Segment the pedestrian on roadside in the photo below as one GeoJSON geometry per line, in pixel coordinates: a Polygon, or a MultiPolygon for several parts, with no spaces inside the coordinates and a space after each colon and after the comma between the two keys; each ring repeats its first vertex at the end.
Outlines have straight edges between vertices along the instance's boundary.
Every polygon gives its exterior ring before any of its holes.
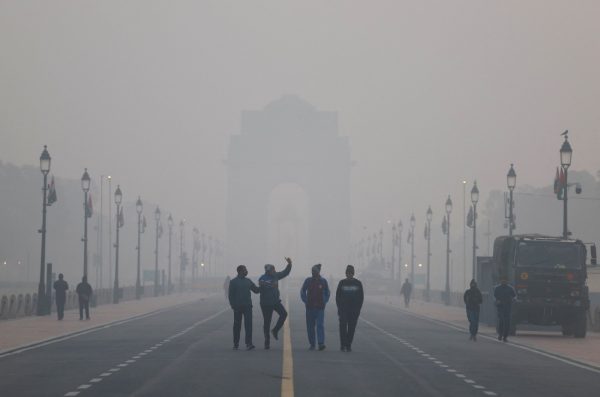
{"type": "Polygon", "coordinates": [[[264,346],[265,350],[270,348],[270,332],[276,341],[278,338],[278,333],[283,326],[288,314],[281,302],[278,281],[286,277],[290,274],[292,266],[292,260],[286,256],[287,265],[284,270],[276,273],[274,265],[270,264],[265,264],[265,273],[259,278],[260,300],[260,304],[264,321],[263,326],[264,337],[265,339],[264,346]],[[270,329],[273,311],[277,313],[279,317],[275,326],[271,331],[270,329]]]}
{"type": "Polygon", "coordinates": [[[341,351],[350,352],[356,327],[364,299],[364,293],[362,283],[358,280],[354,278],[355,270],[352,265],[348,265],[346,269],[346,279],[342,279],[338,284],[336,292],[336,302],[338,310],[340,339],[341,351]]]}
{"type": "Polygon", "coordinates": [[[480,310],[480,305],[482,304],[483,300],[481,292],[478,287],[476,282],[473,278],[470,283],[470,288],[465,291],[463,298],[464,302],[466,306],[466,310],[467,318],[469,322],[470,340],[476,341],[478,339],[476,338],[478,331],[479,320],[480,310]]]}
{"type": "Polygon", "coordinates": [[[507,336],[509,335],[511,326],[511,313],[513,300],[515,299],[516,295],[514,288],[507,281],[506,277],[502,277],[500,285],[496,286],[494,290],[494,297],[495,297],[498,315],[498,339],[507,342],[507,336]]]}
{"type": "Polygon", "coordinates": [[[64,316],[64,309],[66,301],[66,292],[69,288],[68,283],[63,279],[64,277],[62,273],[60,273],[57,280],[54,282],[53,287],[55,291],[55,298],[57,313],[58,320],[63,320],[64,316]]]}
{"type": "Polygon", "coordinates": [[[227,275],[223,285],[224,295],[225,295],[225,299],[229,299],[228,298],[229,285],[231,280],[229,275],[227,275]]]}
{"type": "Polygon", "coordinates": [[[233,338],[234,344],[233,349],[238,351],[241,330],[242,318],[244,322],[246,350],[251,350],[255,348],[252,342],[252,301],[250,292],[259,293],[259,289],[251,280],[247,278],[248,272],[244,264],[237,267],[238,275],[229,282],[228,297],[230,305],[234,313],[233,334],[233,338]]]}
{"type": "Polygon", "coordinates": [[[85,309],[86,320],[90,320],[89,309],[89,305],[92,294],[92,289],[91,285],[87,281],[87,277],[83,275],[82,280],[76,287],[76,292],[78,295],[79,308],[80,320],[83,320],[83,313],[85,309]]]}
{"type": "Polygon", "coordinates": [[[315,350],[315,328],[319,351],[323,351],[326,347],[324,343],[325,338],[324,329],[324,310],[330,296],[330,292],[326,278],[320,277],[321,264],[316,264],[311,268],[312,276],[306,279],[301,288],[301,300],[305,303],[306,311],[306,321],[309,344],[310,344],[309,350],[315,350]]]}
{"type": "Polygon", "coordinates": [[[410,283],[408,278],[406,278],[404,283],[402,284],[400,292],[403,295],[404,299],[405,307],[408,308],[409,306],[410,301],[412,292],[412,284],[410,283]]]}

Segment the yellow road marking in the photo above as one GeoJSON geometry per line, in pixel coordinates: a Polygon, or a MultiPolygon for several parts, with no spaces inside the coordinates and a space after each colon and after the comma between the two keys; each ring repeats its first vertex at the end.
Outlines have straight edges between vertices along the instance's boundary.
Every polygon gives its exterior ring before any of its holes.
{"type": "Polygon", "coordinates": [[[290,330],[290,320],[289,297],[286,296],[286,309],[288,312],[288,317],[284,327],[283,343],[284,347],[283,352],[283,361],[282,376],[281,395],[283,397],[294,397],[293,372],[293,365],[292,348],[290,330]]]}

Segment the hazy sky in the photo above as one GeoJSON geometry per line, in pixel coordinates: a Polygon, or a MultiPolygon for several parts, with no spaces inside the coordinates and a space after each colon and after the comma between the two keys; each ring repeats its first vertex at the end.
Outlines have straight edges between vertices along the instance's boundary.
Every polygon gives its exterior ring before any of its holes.
{"type": "Polygon", "coordinates": [[[600,30],[598,1],[335,1],[313,0],[289,1],[57,1],[0,0],[0,159],[18,164],[36,164],[43,144],[48,144],[56,176],[79,178],[85,166],[94,178],[109,174],[122,186],[126,201],[139,194],[188,218],[202,229],[224,236],[225,176],[224,160],[230,135],[239,132],[241,110],[257,110],[284,94],[296,94],[322,110],[338,111],[340,134],[349,136],[354,161],[352,197],[355,234],[362,225],[376,226],[388,217],[408,216],[414,208],[421,224],[427,204],[431,203],[437,220],[447,194],[462,198],[462,179],[478,179],[483,196],[492,188],[503,188],[509,164],[514,161],[520,184],[544,185],[552,182],[563,130],[569,128],[574,151],[573,169],[600,170],[600,30]]]}

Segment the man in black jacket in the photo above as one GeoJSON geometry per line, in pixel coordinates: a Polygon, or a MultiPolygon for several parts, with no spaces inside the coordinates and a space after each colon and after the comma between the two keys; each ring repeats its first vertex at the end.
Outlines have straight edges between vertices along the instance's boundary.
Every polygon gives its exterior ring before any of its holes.
{"type": "Polygon", "coordinates": [[[89,305],[92,294],[92,289],[91,285],[87,281],[87,276],[82,276],[82,282],[79,283],[76,288],[76,292],[78,295],[79,306],[80,320],[83,320],[83,313],[85,309],[86,319],[88,320],[90,319],[89,310],[89,305]]]}
{"type": "Polygon", "coordinates": [[[501,284],[494,288],[494,293],[498,314],[499,325],[498,330],[498,339],[507,342],[507,337],[510,331],[510,327],[512,303],[516,296],[516,294],[512,286],[508,284],[507,280],[504,276],[501,280],[501,284]]]}
{"type": "Polygon", "coordinates": [[[362,283],[353,277],[355,272],[353,265],[348,265],[346,271],[346,279],[341,280],[338,285],[336,292],[336,302],[338,309],[341,351],[351,352],[351,346],[360,312],[364,299],[364,293],[362,283]]]}
{"type": "Polygon", "coordinates": [[[57,312],[58,320],[63,320],[64,316],[64,309],[66,301],[66,292],[69,288],[68,283],[63,279],[64,275],[60,272],[58,280],[54,282],[53,287],[55,291],[55,297],[57,312]]]}
{"type": "Polygon", "coordinates": [[[473,279],[470,283],[470,288],[466,290],[464,294],[463,299],[466,305],[466,309],[467,317],[469,322],[470,340],[476,341],[476,337],[478,330],[480,307],[482,303],[482,296],[481,292],[477,286],[477,282],[473,279]]]}
{"type": "Polygon", "coordinates": [[[259,293],[259,289],[250,279],[246,278],[248,272],[245,266],[241,265],[237,267],[238,275],[229,282],[228,297],[230,305],[234,312],[233,334],[234,344],[233,350],[238,349],[241,330],[242,316],[244,320],[245,336],[245,341],[247,350],[251,350],[255,348],[252,342],[252,302],[250,292],[259,293]]]}

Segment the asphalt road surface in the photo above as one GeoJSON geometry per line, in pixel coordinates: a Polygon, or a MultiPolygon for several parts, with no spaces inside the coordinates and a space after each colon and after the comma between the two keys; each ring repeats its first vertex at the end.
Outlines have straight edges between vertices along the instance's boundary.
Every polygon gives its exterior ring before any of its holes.
{"type": "Polygon", "coordinates": [[[466,333],[438,322],[421,318],[374,303],[365,302],[351,353],[340,352],[335,305],[332,301],[328,306],[326,316],[326,351],[309,351],[304,318],[304,309],[295,290],[289,293],[290,316],[288,326],[277,341],[271,340],[271,350],[263,350],[262,315],[256,303],[254,310],[254,351],[232,350],[232,313],[221,295],[134,320],[111,326],[14,354],[0,356],[0,395],[5,396],[255,396],[567,396],[596,395],[600,389],[600,371],[484,337],[477,342],[470,342],[466,333]]]}

